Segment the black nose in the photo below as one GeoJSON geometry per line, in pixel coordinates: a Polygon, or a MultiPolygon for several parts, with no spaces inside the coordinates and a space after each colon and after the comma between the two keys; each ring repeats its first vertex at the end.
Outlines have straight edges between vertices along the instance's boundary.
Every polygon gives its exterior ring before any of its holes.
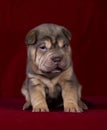
{"type": "Polygon", "coordinates": [[[52,61],[55,62],[60,62],[62,59],[62,57],[58,56],[56,57],[52,57],[52,61]]]}

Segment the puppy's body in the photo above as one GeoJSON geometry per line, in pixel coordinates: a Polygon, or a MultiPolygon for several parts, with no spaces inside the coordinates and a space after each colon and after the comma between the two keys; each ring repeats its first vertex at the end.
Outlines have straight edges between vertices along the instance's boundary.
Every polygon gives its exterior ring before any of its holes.
{"type": "Polygon", "coordinates": [[[44,111],[49,111],[49,103],[51,103],[51,100],[55,98],[56,102],[59,101],[57,105],[60,105],[60,103],[63,103],[64,107],[64,111],[69,112],[81,112],[84,110],[82,109],[87,109],[87,107],[81,100],[81,87],[77,80],[73,70],[73,66],[71,58],[71,49],[69,43],[71,39],[71,33],[65,28],[64,27],[53,24],[43,24],[33,29],[27,34],[26,38],[27,50],[28,54],[27,67],[27,74],[26,79],[23,85],[22,90],[23,95],[25,96],[26,102],[23,107],[23,109],[29,108],[30,104],[33,108],[33,112],[44,111]],[[60,101],[58,99],[61,98],[62,100],[60,101]]]}

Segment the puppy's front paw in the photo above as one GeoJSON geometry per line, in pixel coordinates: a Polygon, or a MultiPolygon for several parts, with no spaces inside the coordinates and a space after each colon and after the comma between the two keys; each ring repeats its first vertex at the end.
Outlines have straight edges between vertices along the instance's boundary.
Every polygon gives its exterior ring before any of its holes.
{"type": "Polygon", "coordinates": [[[47,105],[45,104],[41,104],[43,103],[39,104],[33,107],[32,113],[33,112],[49,112],[49,109],[47,105]]]}
{"type": "Polygon", "coordinates": [[[68,102],[69,103],[65,103],[64,107],[64,111],[67,112],[74,112],[72,113],[77,112],[79,113],[84,111],[83,110],[83,109],[78,106],[78,105],[74,103],[68,102]]]}
{"type": "Polygon", "coordinates": [[[27,102],[23,105],[23,110],[24,110],[28,109],[31,105],[31,103],[27,102]]]}
{"type": "Polygon", "coordinates": [[[81,100],[80,99],[78,104],[80,105],[78,106],[85,110],[89,109],[88,108],[86,104],[81,100]]]}

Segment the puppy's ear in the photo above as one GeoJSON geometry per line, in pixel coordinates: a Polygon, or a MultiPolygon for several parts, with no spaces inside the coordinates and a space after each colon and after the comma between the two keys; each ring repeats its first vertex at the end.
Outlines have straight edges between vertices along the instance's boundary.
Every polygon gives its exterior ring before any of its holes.
{"type": "Polygon", "coordinates": [[[32,30],[30,31],[29,31],[25,38],[25,41],[26,45],[31,45],[35,44],[37,40],[37,36],[38,32],[37,30],[32,30]]]}
{"type": "Polygon", "coordinates": [[[72,36],[71,32],[66,28],[64,27],[63,26],[62,31],[68,40],[71,40],[72,36]]]}

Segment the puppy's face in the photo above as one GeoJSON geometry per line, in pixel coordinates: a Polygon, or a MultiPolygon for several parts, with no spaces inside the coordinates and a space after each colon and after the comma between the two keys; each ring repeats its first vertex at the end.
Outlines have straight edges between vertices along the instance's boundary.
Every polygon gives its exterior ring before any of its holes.
{"type": "Polygon", "coordinates": [[[28,57],[36,67],[34,67],[42,73],[45,74],[50,74],[55,76],[59,74],[63,71],[67,69],[70,66],[71,62],[71,50],[69,42],[70,38],[71,40],[71,35],[69,31],[65,28],[64,27],[52,24],[44,24],[35,28],[28,33],[26,37],[26,43],[28,46],[28,57]]]}

